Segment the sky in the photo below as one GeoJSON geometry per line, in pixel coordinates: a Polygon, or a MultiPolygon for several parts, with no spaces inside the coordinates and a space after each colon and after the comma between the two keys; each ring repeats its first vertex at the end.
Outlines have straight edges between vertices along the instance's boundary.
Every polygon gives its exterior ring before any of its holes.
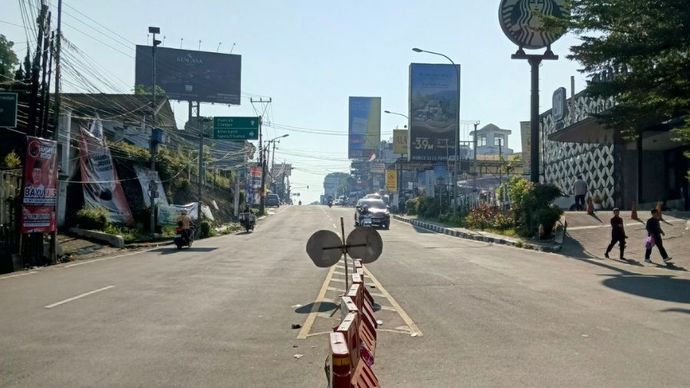
{"type": "MultiPolygon", "coordinates": [[[[242,56],[242,97],[240,106],[201,104],[201,116],[264,116],[264,140],[288,134],[276,147],[275,162],[291,163],[294,168],[290,183],[304,203],[316,201],[323,192],[323,177],[330,172],[348,172],[348,96],[374,96],[382,98],[382,109],[407,114],[409,63],[447,63],[443,57],[411,51],[413,47],[445,54],[461,67],[461,140],[468,140],[473,122],[480,121],[479,128],[490,123],[513,131],[508,146],[516,151],[521,151],[519,122],[530,120],[530,68],[526,61],[509,58],[518,48],[503,34],[498,21],[499,1],[437,0],[430,2],[395,0],[334,2],[319,0],[265,0],[261,1],[203,0],[193,2],[174,0],[63,0],[63,34],[88,60],[106,82],[99,90],[106,93],[130,93],[134,87],[135,44],[150,44],[149,26],[159,26],[166,47],[238,54],[242,56]],[[250,98],[271,100],[271,104],[250,104],[250,98]]],[[[575,35],[567,34],[552,45],[553,52],[561,57],[558,61],[545,61],[540,68],[540,113],[550,109],[552,94],[558,87],[570,88],[570,77],[575,76],[575,93],[585,88],[585,76],[578,72],[579,64],[566,58],[570,46],[579,43],[575,35]]],[[[22,58],[28,41],[21,10],[22,6],[35,7],[41,0],[1,0],[0,33],[16,43],[15,49],[22,58]]],[[[382,140],[392,139],[392,129],[406,126],[406,119],[398,115],[382,114],[382,140]]],[[[179,128],[187,120],[187,103],[173,103],[179,128]]],[[[65,92],[80,92],[77,81],[63,84],[65,92]]],[[[57,0],[49,0],[55,26],[57,0]]],[[[83,72],[88,79],[96,76],[83,72]]]]}

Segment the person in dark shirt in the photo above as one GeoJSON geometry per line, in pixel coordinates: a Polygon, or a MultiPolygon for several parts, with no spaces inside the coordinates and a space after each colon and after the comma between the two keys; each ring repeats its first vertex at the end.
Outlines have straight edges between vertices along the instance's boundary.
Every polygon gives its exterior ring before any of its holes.
{"type": "Polygon", "coordinates": [[[617,242],[619,244],[620,252],[620,259],[624,261],[624,252],[626,244],[625,240],[627,237],[624,230],[624,224],[623,219],[619,216],[620,212],[618,208],[614,208],[613,211],[614,215],[610,221],[612,229],[611,234],[611,241],[606,250],[604,256],[609,259],[609,253],[617,242]]]}
{"type": "Polygon", "coordinates": [[[660,215],[656,208],[651,210],[652,217],[646,223],[646,229],[648,234],[648,238],[650,237],[653,239],[652,243],[646,245],[645,258],[645,262],[652,263],[650,258],[652,249],[655,244],[657,246],[664,262],[668,262],[672,260],[668,255],[663,245],[662,238],[661,236],[665,234],[661,228],[659,223],[660,215]]]}

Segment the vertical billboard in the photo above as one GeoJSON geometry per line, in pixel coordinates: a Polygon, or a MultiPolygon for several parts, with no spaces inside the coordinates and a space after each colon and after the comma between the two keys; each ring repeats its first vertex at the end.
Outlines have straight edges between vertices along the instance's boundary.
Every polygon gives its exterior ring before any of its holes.
{"type": "Polygon", "coordinates": [[[385,183],[387,192],[397,192],[398,190],[397,179],[397,171],[394,169],[390,169],[386,170],[386,181],[385,183]]]}
{"type": "Polygon", "coordinates": [[[349,134],[348,159],[354,159],[369,158],[375,154],[380,141],[381,113],[381,97],[349,97],[349,134]]]}
{"type": "MultiPolygon", "coordinates": [[[[240,105],[241,89],[241,55],[177,49],[164,47],[156,47],[156,84],[163,89],[169,99],[230,104],[240,105]]],[[[135,85],[141,85],[149,87],[153,84],[153,50],[151,46],[136,45],[135,85]]]]}
{"type": "Polygon", "coordinates": [[[394,154],[407,155],[408,153],[408,130],[404,129],[398,129],[393,130],[394,146],[394,154]]]}
{"type": "Polygon", "coordinates": [[[22,221],[22,233],[47,232],[54,232],[56,228],[56,218],[55,209],[57,197],[57,142],[35,137],[27,136],[27,149],[24,170],[22,221]]]}
{"type": "Polygon", "coordinates": [[[460,77],[460,66],[448,64],[426,64],[412,63],[410,67],[409,100],[409,112],[410,126],[408,139],[409,145],[409,152],[408,159],[412,161],[445,161],[455,156],[454,144],[458,130],[460,77]]]}

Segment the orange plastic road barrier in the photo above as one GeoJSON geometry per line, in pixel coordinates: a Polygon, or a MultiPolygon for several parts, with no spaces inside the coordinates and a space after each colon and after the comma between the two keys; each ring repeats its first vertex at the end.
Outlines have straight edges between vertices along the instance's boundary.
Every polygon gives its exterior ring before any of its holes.
{"type": "Polygon", "coordinates": [[[364,362],[360,362],[356,367],[353,375],[351,379],[351,388],[377,388],[381,386],[377,378],[371,368],[368,364],[364,362]]]}
{"type": "Polygon", "coordinates": [[[635,220],[639,220],[638,215],[636,207],[636,203],[634,202],[632,203],[631,212],[631,219],[635,220]]]}
{"type": "Polygon", "coordinates": [[[360,358],[360,346],[358,316],[356,313],[348,313],[341,323],[336,329],[335,331],[343,334],[348,351],[349,350],[351,361],[351,365],[356,366],[360,358]]]}
{"type": "Polygon", "coordinates": [[[330,382],[329,386],[334,388],[339,387],[350,387],[350,383],[353,372],[353,366],[351,363],[351,356],[343,333],[338,332],[330,333],[331,363],[330,382]]]}

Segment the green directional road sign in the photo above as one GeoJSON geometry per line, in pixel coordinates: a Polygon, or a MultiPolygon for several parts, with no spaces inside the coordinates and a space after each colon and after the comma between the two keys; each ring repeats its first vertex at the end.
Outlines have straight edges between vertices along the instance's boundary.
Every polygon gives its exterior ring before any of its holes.
{"type": "Polygon", "coordinates": [[[214,117],[213,127],[214,139],[235,140],[258,140],[260,117],[214,117]]]}
{"type": "Polygon", "coordinates": [[[17,126],[17,110],[18,100],[17,93],[10,93],[2,92],[0,95],[0,127],[9,127],[13,128],[17,126]]]}

